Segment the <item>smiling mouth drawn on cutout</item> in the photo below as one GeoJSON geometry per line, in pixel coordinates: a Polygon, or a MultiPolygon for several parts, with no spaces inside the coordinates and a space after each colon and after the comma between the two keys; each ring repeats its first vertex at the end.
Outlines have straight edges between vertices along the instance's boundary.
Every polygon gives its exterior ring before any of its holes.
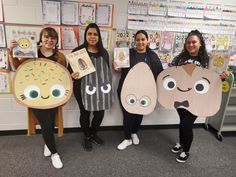
{"type": "Polygon", "coordinates": [[[49,97],[49,95],[46,97],[41,96],[42,99],[48,99],[49,97]]]}
{"type": "Polygon", "coordinates": [[[177,88],[178,90],[182,92],[187,92],[191,90],[193,88],[188,88],[187,90],[183,90],[178,87],[177,88]]]}

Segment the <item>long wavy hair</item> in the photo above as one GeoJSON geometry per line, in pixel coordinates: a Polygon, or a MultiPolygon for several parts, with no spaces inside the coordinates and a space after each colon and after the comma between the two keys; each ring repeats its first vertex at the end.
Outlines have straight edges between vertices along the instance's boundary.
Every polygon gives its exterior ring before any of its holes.
{"type": "Polygon", "coordinates": [[[186,47],[186,43],[187,39],[191,36],[197,36],[200,41],[201,46],[200,46],[198,54],[198,56],[200,59],[199,61],[203,67],[207,67],[209,62],[209,57],[206,50],[205,42],[201,33],[197,30],[192,30],[188,35],[185,41],[184,48],[180,54],[176,56],[176,58],[174,60],[175,63],[177,63],[181,60],[185,61],[188,60],[190,55],[186,47]]]}

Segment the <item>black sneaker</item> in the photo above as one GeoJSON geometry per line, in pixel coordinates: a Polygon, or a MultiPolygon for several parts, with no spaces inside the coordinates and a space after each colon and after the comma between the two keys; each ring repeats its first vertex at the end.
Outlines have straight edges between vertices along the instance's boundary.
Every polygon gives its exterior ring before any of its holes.
{"type": "Polygon", "coordinates": [[[182,163],[186,162],[189,157],[190,154],[187,152],[182,152],[176,159],[176,161],[182,163]]]}
{"type": "Polygon", "coordinates": [[[82,144],[84,149],[84,150],[90,152],[88,151],[92,151],[92,143],[90,141],[90,137],[84,137],[82,144]]]}
{"type": "Polygon", "coordinates": [[[93,135],[91,135],[90,140],[91,142],[95,144],[100,145],[104,144],[104,141],[99,137],[95,134],[93,135]]]}
{"type": "Polygon", "coordinates": [[[178,143],[176,143],[176,145],[170,150],[174,153],[178,153],[183,147],[178,143]]]}

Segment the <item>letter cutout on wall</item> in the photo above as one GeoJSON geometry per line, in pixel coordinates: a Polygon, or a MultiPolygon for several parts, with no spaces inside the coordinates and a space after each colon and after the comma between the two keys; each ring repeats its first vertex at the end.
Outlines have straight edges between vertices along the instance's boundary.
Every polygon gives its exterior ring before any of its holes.
{"type": "Polygon", "coordinates": [[[199,116],[211,116],[217,113],[220,107],[221,102],[222,90],[222,82],[218,74],[212,71],[197,66],[193,64],[188,64],[183,66],[171,67],[165,70],[160,73],[157,79],[157,95],[159,103],[164,107],[168,109],[172,109],[183,108],[187,110],[193,114],[199,116]]]}
{"type": "Polygon", "coordinates": [[[154,109],[156,105],[157,94],[156,93],[156,85],[154,77],[152,72],[150,68],[146,63],[142,62],[140,62],[131,68],[126,77],[123,84],[121,92],[121,102],[126,111],[130,113],[144,115],[150,114],[154,109]]]}
{"type": "Polygon", "coordinates": [[[30,59],[25,62],[19,66],[16,72],[14,77],[13,88],[14,94],[16,101],[23,105],[31,108],[42,109],[47,109],[56,107],[65,104],[70,98],[72,94],[73,89],[72,88],[72,80],[70,74],[65,67],[58,63],[44,58],[37,59],[30,59]]]}

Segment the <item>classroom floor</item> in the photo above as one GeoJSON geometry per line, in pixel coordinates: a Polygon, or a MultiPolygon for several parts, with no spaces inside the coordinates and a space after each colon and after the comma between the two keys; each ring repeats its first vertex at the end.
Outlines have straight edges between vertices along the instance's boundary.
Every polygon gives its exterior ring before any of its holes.
{"type": "Polygon", "coordinates": [[[40,134],[29,137],[24,135],[8,136],[0,136],[0,177],[49,177],[53,176],[60,177],[147,177],[236,177],[236,134],[224,136],[222,143],[216,139],[212,133],[201,128],[194,128],[194,139],[191,150],[189,160],[184,164],[177,163],[175,160],[176,155],[171,153],[170,149],[176,142],[178,134],[178,129],[157,129],[139,130],[139,136],[141,141],[140,145],[133,145],[122,151],[116,150],[116,146],[121,142],[123,136],[123,132],[119,130],[113,131],[100,131],[99,135],[105,140],[105,144],[101,146],[94,145],[93,152],[85,152],[81,146],[82,132],[65,133],[63,137],[57,139],[58,150],[65,167],[61,169],[54,169],[49,158],[43,156],[43,142],[40,134]]]}

